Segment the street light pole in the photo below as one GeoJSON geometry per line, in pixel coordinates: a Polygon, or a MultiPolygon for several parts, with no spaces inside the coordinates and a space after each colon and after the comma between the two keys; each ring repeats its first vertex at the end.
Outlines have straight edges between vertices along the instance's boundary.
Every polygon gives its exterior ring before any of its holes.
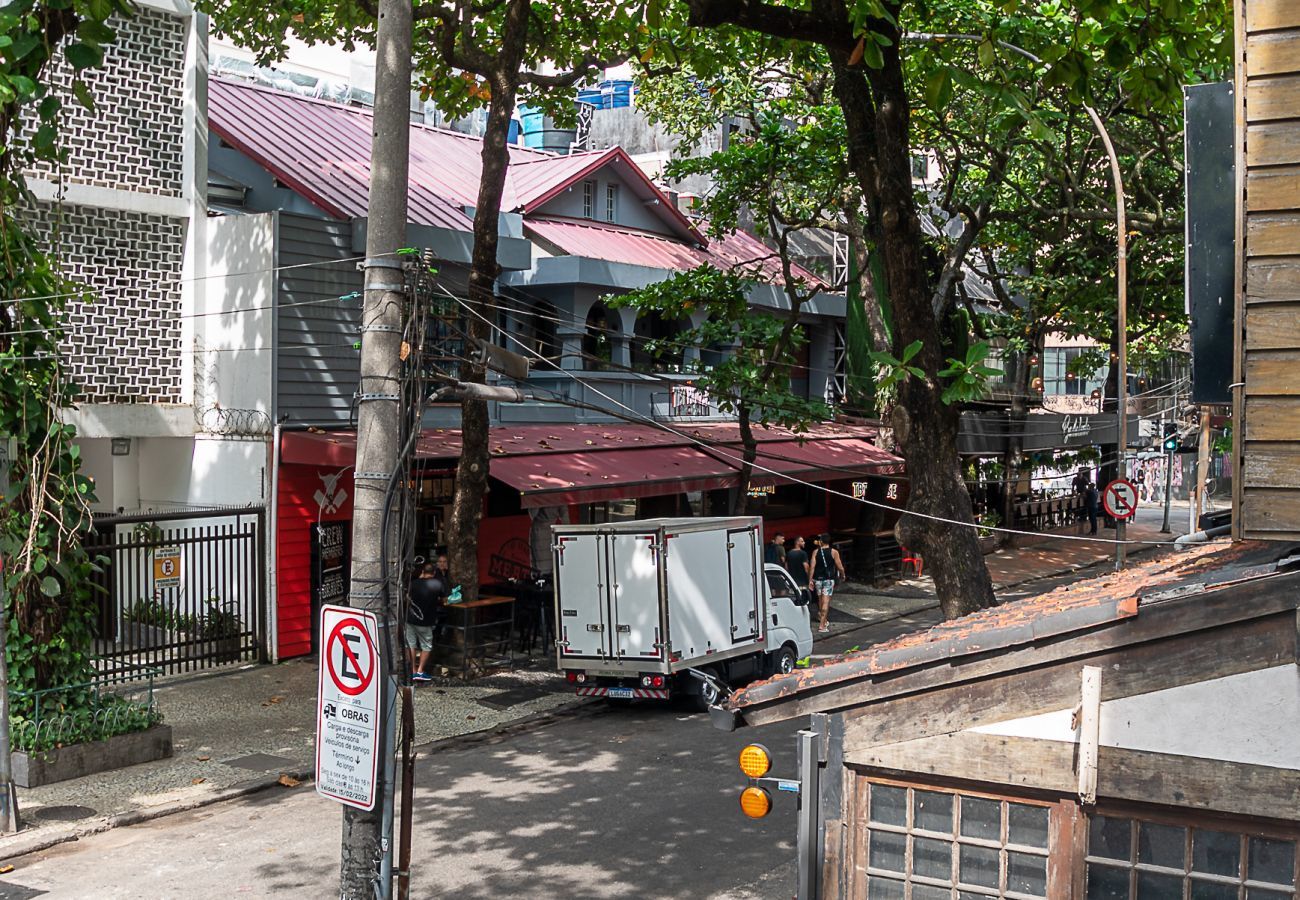
{"type": "MultiPolygon", "coordinates": [[[[1127,476],[1125,453],[1127,446],[1127,334],[1127,240],[1124,191],[1119,161],[1109,134],[1099,114],[1089,104],[1083,104],[1083,108],[1090,118],[1104,145],[1109,161],[1116,198],[1117,250],[1117,341],[1118,345],[1117,414],[1117,477],[1124,480],[1127,476]]],[[[903,35],[905,40],[917,42],[942,43],[949,40],[971,41],[981,43],[988,39],[986,35],[963,33],[936,33],[910,32],[903,35]]],[[[1115,571],[1123,570],[1125,562],[1126,522],[1116,518],[1116,530],[1115,571]]],[[[993,40],[995,45],[1023,57],[1036,64],[1043,63],[1040,58],[1026,49],[1002,40],[993,40]]]]}

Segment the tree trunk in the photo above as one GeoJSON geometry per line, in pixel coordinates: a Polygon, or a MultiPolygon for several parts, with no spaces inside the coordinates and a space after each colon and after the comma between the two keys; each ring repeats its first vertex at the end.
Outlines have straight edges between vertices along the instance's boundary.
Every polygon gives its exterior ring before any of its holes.
{"type": "MultiPolygon", "coordinates": [[[[1027,383],[1027,358],[1024,354],[1012,353],[1008,355],[1008,365],[1005,379],[1012,391],[1008,429],[1007,446],[1003,456],[1003,471],[1002,500],[1000,514],[1002,527],[1013,528],[1016,495],[1023,458],[1024,429],[1028,410],[1027,383]]],[[[999,532],[998,545],[1004,547],[1014,546],[1016,535],[1009,532],[999,532]]]]}
{"type": "Polygon", "coordinates": [[[737,418],[742,445],[742,464],[739,477],[737,495],[732,505],[732,516],[747,515],[750,483],[757,454],[757,442],[753,432],[748,404],[739,404],[737,411],[737,418]]]}
{"type": "Polygon", "coordinates": [[[896,437],[904,453],[911,482],[907,511],[935,518],[904,515],[896,529],[901,543],[922,552],[945,618],[953,618],[997,603],[979,544],[970,498],[962,478],[957,443],[958,411],[941,400],[942,387],[932,375],[944,367],[943,325],[931,302],[920,224],[914,201],[909,162],[909,110],[898,47],[899,37],[895,32],[891,46],[883,48],[884,66],[869,72],[870,87],[862,74],[839,61],[835,63],[835,92],[845,115],[851,161],[867,197],[875,199],[868,224],[882,259],[883,279],[892,309],[894,356],[914,341],[921,341],[921,349],[913,362],[929,374],[925,378],[910,377],[901,382],[892,418],[896,437]]]}
{"type": "MultiPolygon", "coordinates": [[[[518,88],[518,78],[527,35],[529,7],[527,0],[512,0],[506,14],[498,76],[490,82],[491,98],[481,154],[482,166],[473,224],[474,237],[469,284],[469,302],[475,313],[467,314],[467,334],[476,341],[489,342],[496,313],[495,285],[500,269],[497,259],[501,202],[509,165],[508,131],[518,88]]],[[[490,463],[489,446],[490,434],[487,402],[465,397],[461,409],[462,452],[457,466],[456,486],[448,532],[448,554],[453,582],[461,586],[464,601],[477,599],[479,592],[478,547],[479,527],[487,490],[490,463]]],[[[485,367],[477,362],[464,362],[461,381],[482,384],[485,380],[485,367]]],[[[475,358],[474,349],[467,347],[469,357],[475,358]]]]}

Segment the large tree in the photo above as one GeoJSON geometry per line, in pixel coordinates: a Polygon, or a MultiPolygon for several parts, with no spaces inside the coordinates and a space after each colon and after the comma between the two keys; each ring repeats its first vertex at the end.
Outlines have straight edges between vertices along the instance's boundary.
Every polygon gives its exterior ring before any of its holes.
{"type": "MultiPolygon", "coordinates": [[[[957,451],[958,405],[951,402],[954,379],[964,378],[972,359],[966,352],[971,321],[960,307],[958,282],[984,227],[988,225],[1012,159],[1012,146],[996,146],[995,138],[1036,132],[1042,124],[1020,85],[1042,80],[1063,86],[1072,105],[1090,99],[1090,76],[1097,70],[1120,69],[1129,101],[1140,107],[1175,90],[1180,62],[1210,51],[1224,32],[1224,6],[1165,4],[1160,8],[1109,2],[1061,3],[1042,11],[1016,2],[925,2],[921,0],[797,0],[788,4],[750,0],[686,0],[688,26],[733,34],[760,34],[793,45],[792,53],[809,44],[825,52],[833,97],[843,112],[849,160],[861,191],[866,243],[876,262],[871,280],[875,296],[886,300],[892,313],[891,358],[898,363],[889,372],[898,392],[890,414],[895,436],[907,460],[911,484],[908,512],[898,528],[905,543],[923,549],[945,616],[956,616],[996,602],[978,544],[970,499],[962,480],[957,451]],[[988,124],[991,148],[974,189],[966,192],[954,223],[937,239],[927,238],[912,181],[911,157],[919,147],[913,129],[913,109],[927,88],[933,95],[977,65],[984,76],[969,83],[999,105],[988,124]],[[932,53],[923,58],[907,44],[909,32],[940,30],[985,34],[973,61],[932,53]],[[998,50],[998,38],[1027,46],[1045,61],[1040,67],[998,50]],[[926,64],[913,67],[913,55],[926,64]]],[[[681,46],[680,32],[662,35],[665,46],[681,46]]],[[[707,71],[708,62],[695,55],[692,64],[707,71]]]]}
{"type": "MultiPolygon", "coordinates": [[[[453,118],[486,108],[487,118],[481,154],[482,164],[473,221],[474,236],[465,331],[474,343],[489,344],[496,311],[498,226],[509,161],[508,132],[518,101],[539,105],[562,119],[574,116],[572,87],[627,57],[642,39],[644,4],[638,0],[434,0],[414,5],[413,53],[421,94],[453,118]]],[[[307,42],[373,46],[377,11],[369,0],[305,0],[268,6],[256,0],[204,2],[218,28],[269,61],[287,54],[286,37],[291,35],[307,42]]],[[[462,401],[462,453],[457,468],[456,489],[448,537],[453,578],[461,584],[467,600],[478,596],[477,543],[490,465],[487,402],[468,397],[462,401]]],[[[462,365],[458,380],[482,384],[487,370],[476,353],[462,365]]]]}

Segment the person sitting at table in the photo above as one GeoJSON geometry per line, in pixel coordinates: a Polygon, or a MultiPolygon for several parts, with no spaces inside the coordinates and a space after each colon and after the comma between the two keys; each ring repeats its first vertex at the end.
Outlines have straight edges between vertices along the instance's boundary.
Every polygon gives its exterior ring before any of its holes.
{"type": "Polygon", "coordinates": [[[425,563],[417,577],[411,582],[405,632],[408,661],[411,667],[413,682],[428,682],[433,679],[424,671],[428,664],[432,649],[434,632],[443,613],[442,599],[446,592],[446,582],[439,578],[434,564],[425,563]]]}

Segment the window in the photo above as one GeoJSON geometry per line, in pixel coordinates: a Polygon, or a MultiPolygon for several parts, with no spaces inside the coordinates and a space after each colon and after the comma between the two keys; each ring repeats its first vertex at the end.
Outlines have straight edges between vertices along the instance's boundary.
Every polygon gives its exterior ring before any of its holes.
{"type": "Polygon", "coordinates": [[[593,180],[583,181],[583,217],[589,219],[595,219],[597,189],[598,185],[596,181],[593,180]]]}
{"type": "Polygon", "coordinates": [[[766,572],[766,577],[769,589],[769,596],[773,597],[796,598],[796,593],[795,588],[790,580],[780,573],[766,572]]]}
{"type": "Polygon", "coordinates": [[[1144,900],[1289,900],[1296,897],[1296,840],[1098,815],[1090,818],[1086,875],[1088,900],[1125,900],[1140,897],[1144,900]]]}
{"type": "Polygon", "coordinates": [[[605,212],[604,219],[608,222],[614,222],[616,218],[618,194],[618,185],[611,183],[606,184],[605,199],[605,212]]]}
{"type": "Polygon", "coordinates": [[[911,174],[912,180],[924,181],[928,178],[929,166],[928,158],[923,154],[915,154],[910,157],[911,174]]]}
{"type": "Polygon", "coordinates": [[[1045,349],[1043,356],[1044,395],[1063,395],[1090,396],[1094,389],[1103,388],[1107,372],[1103,367],[1086,376],[1076,375],[1070,371],[1070,363],[1085,352],[1085,348],[1064,348],[1057,347],[1045,349]]]}
{"type": "Polygon", "coordinates": [[[867,863],[867,899],[874,900],[973,900],[978,897],[1045,898],[1047,893],[1050,807],[1006,800],[870,782],[868,786],[867,863]]]}

